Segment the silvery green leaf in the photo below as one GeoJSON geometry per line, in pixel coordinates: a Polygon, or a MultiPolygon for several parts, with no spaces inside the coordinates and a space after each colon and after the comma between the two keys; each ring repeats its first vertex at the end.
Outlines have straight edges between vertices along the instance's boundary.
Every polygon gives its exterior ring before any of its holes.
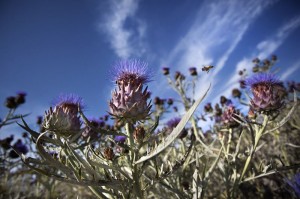
{"type": "Polygon", "coordinates": [[[176,139],[183,129],[189,120],[192,116],[196,109],[202,101],[208,92],[210,88],[210,85],[209,87],[203,96],[194,103],[193,105],[182,118],[178,125],[173,130],[168,136],[165,140],[164,140],[158,145],[157,145],[151,153],[147,155],[142,157],[134,163],[136,164],[140,163],[153,157],[161,152],[165,149],[176,139]]]}

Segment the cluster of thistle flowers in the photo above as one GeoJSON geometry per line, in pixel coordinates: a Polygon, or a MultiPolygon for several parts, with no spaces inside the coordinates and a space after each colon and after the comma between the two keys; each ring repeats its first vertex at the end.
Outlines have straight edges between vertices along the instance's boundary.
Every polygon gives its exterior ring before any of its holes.
{"type": "MultiPolygon", "coordinates": [[[[4,152],[2,153],[7,154],[8,154],[8,157],[14,159],[19,158],[19,157],[18,153],[23,154],[27,154],[29,150],[25,142],[21,139],[17,139],[13,145],[12,143],[14,139],[14,135],[10,135],[10,136],[5,138],[1,140],[0,141],[0,145],[4,152]]],[[[25,139],[29,138],[28,137],[26,132],[24,132],[22,137],[25,139]]]]}
{"type": "MultiPolygon", "coordinates": [[[[85,125],[82,129],[83,123],[78,112],[84,108],[83,102],[81,98],[75,95],[63,95],[59,97],[53,108],[51,107],[45,114],[41,127],[41,132],[49,131],[54,132],[58,135],[71,139],[76,135],[79,140],[84,140],[90,143],[94,141],[100,142],[101,136],[98,130],[100,129],[108,131],[118,131],[128,122],[135,124],[136,122],[145,120],[149,118],[151,107],[151,102],[148,101],[150,97],[150,93],[144,85],[150,81],[149,74],[147,74],[147,64],[143,62],[135,60],[131,60],[127,61],[121,61],[116,64],[113,73],[117,88],[113,91],[111,100],[108,105],[110,109],[109,114],[114,118],[114,124],[111,125],[109,121],[109,116],[107,115],[98,119],[90,119],[88,125],[85,125]]],[[[143,135],[143,131],[140,126],[134,133],[134,139],[142,139],[143,135]]],[[[124,143],[127,136],[115,136],[114,139],[116,143],[124,143]]],[[[110,142],[110,148],[114,146],[114,142],[110,142]]],[[[103,153],[107,154],[108,150],[103,153]]]]}
{"type": "MultiPolygon", "coordinates": [[[[12,144],[14,140],[14,135],[9,135],[9,136],[5,138],[0,140],[1,154],[1,160],[3,157],[3,161],[8,158],[14,159],[19,158],[19,156],[16,152],[25,154],[28,152],[28,148],[24,142],[29,141],[25,139],[29,138],[28,137],[26,132],[24,132],[22,138],[23,136],[23,140],[19,138],[19,139],[12,144]]],[[[25,98],[27,94],[24,92],[17,92],[16,96],[11,96],[7,97],[5,101],[4,106],[8,108],[8,113],[4,119],[2,120],[0,117],[0,128],[7,125],[13,125],[15,121],[21,117],[21,115],[15,115],[14,113],[18,107],[26,102],[26,98],[25,98]]]]}
{"type": "MultiPolygon", "coordinates": [[[[253,60],[254,66],[252,71],[254,74],[249,77],[246,70],[239,71],[240,79],[240,88],[236,88],[232,90],[232,97],[237,99],[241,104],[249,107],[248,115],[242,112],[236,108],[239,104],[234,105],[233,101],[237,101],[235,100],[226,98],[225,96],[220,96],[220,102],[213,107],[211,103],[207,103],[204,107],[204,114],[197,118],[206,121],[208,117],[215,121],[214,130],[222,137],[223,133],[217,132],[222,129],[235,128],[241,127],[241,118],[246,119],[243,121],[251,121],[261,114],[272,115],[278,115],[280,109],[284,107],[286,100],[290,101],[294,100],[287,97],[294,95],[294,91],[300,91],[300,84],[293,81],[289,82],[285,85],[273,74],[270,71],[277,60],[277,57],[273,55],[270,60],[267,59],[262,62],[257,58],[253,60]],[[252,94],[249,104],[246,101],[243,94],[246,93],[248,88],[251,90],[252,94]]],[[[181,84],[186,78],[183,74],[177,71],[174,76],[176,86],[181,84]]],[[[198,75],[196,68],[193,67],[189,69],[190,75],[194,77],[198,75]]],[[[168,77],[170,73],[170,69],[165,67],[161,72],[168,77]]],[[[210,136],[206,132],[205,137],[210,136]]]]}
{"type": "MultiPolygon", "coordinates": [[[[272,68],[275,64],[277,60],[277,56],[272,54],[271,59],[265,59],[263,62],[256,58],[251,61],[255,64],[252,69],[253,73],[254,73],[252,77],[248,77],[244,70],[239,72],[241,79],[240,81],[241,85],[241,89],[245,88],[244,84],[250,88],[254,97],[250,101],[251,105],[248,116],[250,117],[254,117],[255,112],[269,114],[276,112],[284,105],[284,99],[288,100],[290,95],[289,94],[293,95],[294,91],[300,92],[300,84],[293,81],[287,82],[286,85],[277,78],[274,74],[270,72],[272,68]]],[[[233,93],[236,97],[240,98],[240,95],[236,89],[233,93]]]]}
{"type": "Polygon", "coordinates": [[[18,115],[14,115],[15,112],[18,107],[26,102],[26,98],[25,98],[27,94],[26,93],[21,91],[22,92],[17,92],[17,95],[13,96],[10,96],[6,98],[4,105],[9,109],[8,112],[8,113],[5,118],[1,119],[0,117],[0,128],[6,125],[12,124],[13,123],[22,116],[18,115]]]}

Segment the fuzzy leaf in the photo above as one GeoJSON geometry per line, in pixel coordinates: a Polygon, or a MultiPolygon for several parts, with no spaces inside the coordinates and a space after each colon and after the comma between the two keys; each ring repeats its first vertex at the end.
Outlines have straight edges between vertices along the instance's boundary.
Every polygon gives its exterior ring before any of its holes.
{"type": "Polygon", "coordinates": [[[183,129],[193,114],[208,92],[210,88],[211,85],[209,85],[209,87],[203,96],[194,103],[193,105],[182,118],[178,125],[173,130],[169,136],[158,145],[151,153],[147,155],[142,157],[133,164],[137,164],[149,159],[153,157],[161,152],[165,149],[176,139],[183,129]]]}

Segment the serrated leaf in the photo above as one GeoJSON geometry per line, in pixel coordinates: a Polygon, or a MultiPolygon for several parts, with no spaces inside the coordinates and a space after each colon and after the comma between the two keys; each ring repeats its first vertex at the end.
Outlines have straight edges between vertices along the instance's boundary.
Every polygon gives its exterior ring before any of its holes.
{"type": "Polygon", "coordinates": [[[137,164],[149,159],[153,157],[161,152],[165,149],[176,139],[183,129],[193,114],[208,92],[210,88],[211,85],[210,84],[207,90],[204,95],[193,104],[193,105],[182,118],[178,125],[173,130],[168,136],[165,140],[164,140],[156,147],[154,149],[151,153],[147,155],[142,157],[133,164],[137,164]]]}

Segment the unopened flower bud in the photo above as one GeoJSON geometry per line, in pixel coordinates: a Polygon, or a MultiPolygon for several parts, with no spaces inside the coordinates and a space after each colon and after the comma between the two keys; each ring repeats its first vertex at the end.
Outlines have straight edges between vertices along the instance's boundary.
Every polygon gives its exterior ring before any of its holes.
{"type": "Polygon", "coordinates": [[[113,159],[115,155],[113,149],[109,147],[106,147],[104,150],[104,155],[105,159],[109,160],[113,160],[113,159]]]}
{"type": "Polygon", "coordinates": [[[207,103],[204,107],[204,111],[207,112],[213,112],[213,107],[212,109],[211,103],[207,103]]]}
{"type": "Polygon", "coordinates": [[[163,75],[169,75],[169,68],[165,67],[163,68],[162,69],[163,75]]]}
{"type": "Polygon", "coordinates": [[[266,65],[267,67],[270,66],[271,62],[267,59],[266,60],[265,59],[263,63],[265,67],[266,65]]]}
{"type": "Polygon", "coordinates": [[[258,58],[256,58],[251,61],[256,64],[260,63],[260,59],[258,58]]]}
{"type": "Polygon", "coordinates": [[[185,78],[185,76],[181,73],[178,71],[176,71],[174,76],[175,80],[180,81],[184,80],[185,78]]]}
{"type": "Polygon", "coordinates": [[[7,150],[7,149],[11,148],[11,142],[13,141],[14,137],[12,134],[10,137],[7,137],[2,140],[0,140],[0,145],[3,149],[7,150]]]}
{"type": "Polygon", "coordinates": [[[155,97],[154,100],[153,104],[154,103],[156,105],[163,105],[164,104],[164,100],[159,98],[160,97],[155,97]]]}
{"type": "Polygon", "coordinates": [[[227,107],[226,107],[222,115],[222,120],[225,125],[231,128],[238,126],[238,122],[234,119],[235,114],[236,114],[240,113],[235,109],[235,107],[231,105],[227,107]]]}
{"type": "Polygon", "coordinates": [[[178,112],[178,109],[175,105],[173,108],[174,112],[178,112]]]}
{"type": "Polygon", "coordinates": [[[13,145],[14,150],[13,150],[10,151],[9,156],[12,158],[17,158],[20,156],[14,151],[15,150],[19,153],[26,154],[28,153],[28,149],[26,145],[24,144],[23,143],[21,139],[18,139],[16,143],[13,145]]]}
{"type": "Polygon", "coordinates": [[[6,98],[5,106],[8,108],[12,109],[17,108],[18,104],[16,102],[15,97],[11,96],[6,98]]]}
{"type": "Polygon", "coordinates": [[[197,69],[194,67],[190,67],[192,68],[189,68],[190,75],[193,76],[197,76],[197,69]]]}
{"type": "Polygon", "coordinates": [[[232,96],[235,98],[240,98],[241,97],[241,93],[239,89],[236,88],[232,90],[232,96]]]}
{"type": "Polygon", "coordinates": [[[18,92],[16,97],[15,100],[16,104],[21,105],[19,104],[24,104],[25,103],[25,99],[26,93],[24,92],[18,92]]]}
{"type": "Polygon", "coordinates": [[[167,101],[168,106],[169,105],[173,105],[173,99],[171,98],[170,97],[167,101]]]}
{"type": "Polygon", "coordinates": [[[38,116],[36,122],[38,125],[41,125],[43,121],[43,117],[42,116],[38,116]]]}
{"type": "Polygon", "coordinates": [[[221,96],[220,98],[220,102],[223,107],[224,105],[227,101],[227,98],[225,96],[221,96]]]}
{"type": "Polygon", "coordinates": [[[245,87],[246,89],[246,85],[245,80],[241,80],[239,81],[240,85],[240,88],[244,89],[245,87]]]}
{"type": "Polygon", "coordinates": [[[142,142],[144,138],[145,134],[145,129],[143,127],[139,126],[134,130],[133,135],[134,139],[138,142],[142,142]]]}

